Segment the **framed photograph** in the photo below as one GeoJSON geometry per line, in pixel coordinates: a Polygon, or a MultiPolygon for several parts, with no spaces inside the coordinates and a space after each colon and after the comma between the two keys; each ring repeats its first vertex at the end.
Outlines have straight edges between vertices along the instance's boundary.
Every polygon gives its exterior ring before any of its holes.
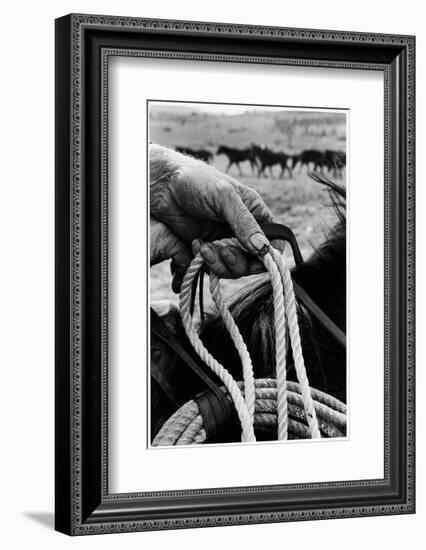
{"type": "Polygon", "coordinates": [[[415,513],[414,391],[415,38],[407,36],[71,14],[56,20],[56,529],[70,535],[415,513]]]}

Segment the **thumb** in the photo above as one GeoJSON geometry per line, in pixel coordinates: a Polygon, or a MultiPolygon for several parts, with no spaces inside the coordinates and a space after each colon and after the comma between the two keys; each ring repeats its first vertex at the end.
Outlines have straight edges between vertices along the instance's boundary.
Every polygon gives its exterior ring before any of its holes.
{"type": "Polygon", "coordinates": [[[270,243],[264,234],[254,216],[243,202],[239,194],[232,188],[228,191],[228,195],[223,202],[223,214],[227,222],[242,245],[250,252],[256,255],[264,255],[269,249],[270,243]]]}

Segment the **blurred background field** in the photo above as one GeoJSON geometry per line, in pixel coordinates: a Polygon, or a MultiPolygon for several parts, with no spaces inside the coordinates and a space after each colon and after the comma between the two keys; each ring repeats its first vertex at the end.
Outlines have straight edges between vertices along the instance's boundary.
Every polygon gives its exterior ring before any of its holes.
{"type": "MultiPolygon", "coordinates": [[[[149,141],[169,147],[185,147],[209,150],[213,155],[212,165],[224,172],[229,160],[223,155],[215,155],[220,145],[244,149],[254,144],[290,154],[297,154],[306,149],[331,150],[346,152],[346,116],[344,112],[290,110],[283,108],[272,108],[217,105],[162,103],[150,103],[149,124],[149,141]]],[[[297,166],[291,178],[287,172],[283,178],[279,177],[281,169],[278,165],[273,168],[273,177],[259,177],[253,172],[248,161],[241,163],[243,175],[239,175],[238,169],[233,165],[229,174],[258,191],[278,222],[289,226],[296,235],[303,257],[308,258],[314,248],[321,244],[336,220],[326,189],[320,184],[312,180],[307,169],[297,166]]],[[[178,297],[171,292],[171,278],[168,261],[151,268],[150,279],[150,300],[170,299],[177,303],[178,297]]],[[[236,281],[222,281],[223,293],[228,296],[244,284],[244,279],[236,281]]],[[[342,175],[328,177],[341,184],[346,174],[345,169],[342,175]]]]}

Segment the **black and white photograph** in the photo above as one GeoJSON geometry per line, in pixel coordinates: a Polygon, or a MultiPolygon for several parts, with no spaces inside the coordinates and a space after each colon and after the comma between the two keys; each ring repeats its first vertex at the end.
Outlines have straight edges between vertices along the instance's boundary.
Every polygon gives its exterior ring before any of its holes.
{"type": "Polygon", "coordinates": [[[346,342],[347,309],[347,262],[346,213],[349,194],[349,109],[149,100],[147,104],[149,180],[150,304],[149,443],[151,447],[347,438],[349,433],[348,374],[346,342]]]}

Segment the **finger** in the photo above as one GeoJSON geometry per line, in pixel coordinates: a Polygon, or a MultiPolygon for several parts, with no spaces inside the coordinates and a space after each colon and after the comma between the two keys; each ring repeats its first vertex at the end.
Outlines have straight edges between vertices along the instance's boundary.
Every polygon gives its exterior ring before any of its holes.
{"type": "MultiPolygon", "coordinates": [[[[187,266],[185,265],[178,265],[173,259],[170,263],[170,270],[173,280],[175,277],[178,282],[179,280],[179,286],[176,286],[176,288],[175,292],[180,292],[180,284],[182,281],[185,275],[187,270],[187,266]]],[[[172,287],[173,289],[173,284],[172,287]]]]}
{"type": "Polygon", "coordinates": [[[247,256],[241,249],[234,247],[230,246],[226,246],[219,249],[219,253],[222,260],[228,271],[235,277],[239,277],[244,276],[248,274],[248,266],[249,264],[247,256]]]}
{"type": "Polygon", "coordinates": [[[209,243],[206,243],[201,246],[200,252],[204,260],[209,269],[215,273],[218,277],[225,278],[232,278],[232,273],[228,269],[226,265],[222,259],[217,248],[213,245],[209,243]]]}
{"type": "MultiPolygon", "coordinates": [[[[173,276],[172,283],[172,288],[173,292],[178,293],[180,292],[181,285],[187,270],[187,265],[179,265],[172,259],[171,266],[171,272],[173,276]]],[[[192,251],[194,257],[199,252],[203,243],[202,239],[195,239],[192,243],[192,251]]]]}
{"type": "Polygon", "coordinates": [[[200,239],[194,239],[192,242],[192,250],[195,257],[200,251],[202,244],[203,246],[203,241],[200,239]]]}
{"type": "Polygon", "coordinates": [[[180,239],[176,238],[170,249],[170,254],[173,263],[173,267],[175,270],[182,269],[186,270],[191,262],[193,257],[190,248],[184,243],[180,239]]]}
{"type": "Polygon", "coordinates": [[[186,269],[185,269],[180,268],[175,271],[172,281],[172,290],[174,293],[179,294],[180,292],[181,287],[183,279],[186,273],[186,269]]]}
{"type": "MultiPolygon", "coordinates": [[[[177,294],[180,293],[182,282],[188,268],[183,266],[178,266],[173,260],[171,263],[171,271],[173,276],[172,283],[172,288],[173,292],[177,294]]],[[[201,239],[197,239],[192,242],[192,248],[194,257],[200,250],[202,243],[201,239]]]]}
{"type": "Polygon", "coordinates": [[[248,275],[253,275],[263,273],[267,270],[266,269],[264,265],[261,261],[254,257],[249,258],[248,267],[248,275]]]}
{"type": "Polygon", "coordinates": [[[150,264],[154,265],[165,260],[173,260],[177,266],[188,266],[192,258],[191,251],[186,243],[181,240],[169,227],[151,216],[150,221],[150,264]]]}
{"type": "Polygon", "coordinates": [[[243,202],[240,196],[233,187],[229,187],[223,197],[222,205],[223,211],[223,216],[232,229],[236,236],[246,249],[254,254],[264,255],[268,250],[270,245],[269,241],[264,234],[254,216],[243,202]]]}
{"type": "Polygon", "coordinates": [[[171,247],[171,257],[172,259],[170,268],[173,276],[172,283],[172,291],[179,294],[182,281],[186,273],[187,269],[191,262],[193,257],[190,248],[184,243],[180,239],[176,238],[175,245],[171,247]]]}
{"type": "Polygon", "coordinates": [[[265,272],[265,268],[263,262],[256,258],[257,257],[247,255],[244,251],[238,248],[226,246],[228,247],[219,248],[219,252],[226,267],[233,278],[237,278],[261,273],[265,272]]]}
{"type": "MultiPolygon", "coordinates": [[[[191,243],[192,245],[192,249],[194,258],[199,251],[203,243],[204,242],[200,239],[196,239],[191,243]]],[[[174,259],[173,259],[170,264],[170,270],[172,275],[174,275],[177,269],[183,266],[179,266],[174,259]]]]}
{"type": "Polygon", "coordinates": [[[174,261],[175,260],[171,260],[170,265],[170,269],[171,275],[174,275],[178,266],[177,265],[174,261]]]}

